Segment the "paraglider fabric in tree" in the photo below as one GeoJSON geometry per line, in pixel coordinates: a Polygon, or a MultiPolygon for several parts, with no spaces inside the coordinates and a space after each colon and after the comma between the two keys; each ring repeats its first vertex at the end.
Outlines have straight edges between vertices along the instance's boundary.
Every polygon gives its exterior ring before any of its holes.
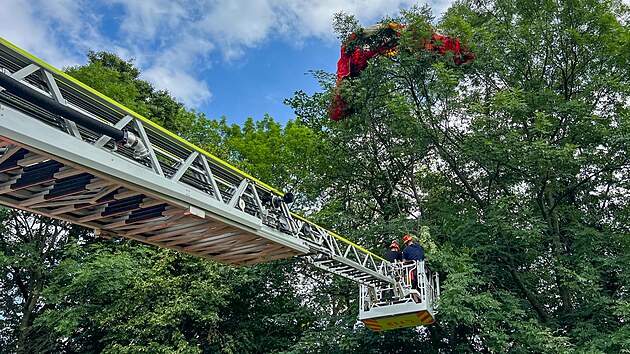
{"type": "MultiPolygon", "coordinates": [[[[350,111],[350,107],[340,94],[340,84],[344,79],[358,77],[367,66],[370,59],[379,55],[394,56],[398,51],[398,38],[405,26],[394,23],[387,24],[379,24],[362,29],[362,33],[369,43],[370,38],[380,33],[381,39],[372,46],[365,44],[361,46],[353,42],[357,37],[357,33],[352,33],[348,39],[341,45],[341,54],[337,64],[337,84],[332,101],[329,106],[329,114],[332,120],[338,121],[346,117],[350,111]]],[[[460,65],[471,61],[474,57],[467,46],[462,46],[457,39],[432,33],[430,40],[426,41],[423,49],[432,51],[442,56],[452,53],[455,64],[460,65]]]]}

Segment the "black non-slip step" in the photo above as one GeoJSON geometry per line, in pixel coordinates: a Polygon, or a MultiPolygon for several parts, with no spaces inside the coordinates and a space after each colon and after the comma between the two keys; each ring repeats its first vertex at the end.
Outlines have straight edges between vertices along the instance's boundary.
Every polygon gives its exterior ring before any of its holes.
{"type": "Polygon", "coordinates": [[[6,160],[1,163],[0,164],[0,172],[6,172],[20,167],[17,162],[25,157],[24,156],[28,153],[28,150],[22,149],[15,153],[6,160]]]}
{"type": "Polygon", "coordinates": [[[128,224],[155,218],[157,217],[161,217],[163,213],[167,206],[166,204],[159,205],[143,209],[132,212],[129,217],[125,222],[128,224]]]}
{"type": "Polygon", "coordinates": [[[11,189],[15,190],[32,186],[52,181],[54,180],[54,174],[58,172],[64,164],[54,161],[47,161],[36,165],[25,167],[22,174],[18,180],[12,185],[11,189]]]}
{"type": "Polygon", "coordinates": [[[101,214],[103,217],[108,216],[114,215],[138,209],[142,201],[146,197],[143,195],[139,195],[133,197],[127,198],[122,200],[109,203],[109,204],[101,214]]]}
{"type": "Polygon", "coordinates": [[[56,181],[54,187],[44,197],[45,200],[50,200],[61,197],[75,194],[81,192],[87,191],[86,187],[94,177],[91,174],[85,173],[80,175],[69,177],[65,179],[56,181]]]}

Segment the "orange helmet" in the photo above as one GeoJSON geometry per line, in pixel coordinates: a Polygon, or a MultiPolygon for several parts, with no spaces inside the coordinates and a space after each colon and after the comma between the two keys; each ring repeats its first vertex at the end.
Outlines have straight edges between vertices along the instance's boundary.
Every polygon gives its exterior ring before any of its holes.
{"type": "Polygon", "coordinates": [[[403,238],[403,243],[405,243],[405,244],[410,241],[412,241],[412,237],[409,235],[405,235],[403,238]]]}
{"type": "Polygon", "coordinates": [[[400,247],[397,241],[395,240],[393,241],[392,241],[389,247],[391,250],[391,248],[395,248],[399,250],[400,250],[400,247]]]}

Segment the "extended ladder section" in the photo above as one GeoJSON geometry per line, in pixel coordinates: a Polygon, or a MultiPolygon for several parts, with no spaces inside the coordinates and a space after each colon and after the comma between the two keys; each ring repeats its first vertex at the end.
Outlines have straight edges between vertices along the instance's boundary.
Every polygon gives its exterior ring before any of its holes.
{"type": "Polygon", "coordinates": [[[393,285],[397,281],[380,270],[382,259],[359,246],[290,212],[287,204],[292,202],[292,196],[280,192],[177,136],[0,38],[0,204],[63,220],[95,229],[100,235],[116,235],[233,265],[246,265],[296,256],[304,256],[315,266],[370,287],[393,285]]]}

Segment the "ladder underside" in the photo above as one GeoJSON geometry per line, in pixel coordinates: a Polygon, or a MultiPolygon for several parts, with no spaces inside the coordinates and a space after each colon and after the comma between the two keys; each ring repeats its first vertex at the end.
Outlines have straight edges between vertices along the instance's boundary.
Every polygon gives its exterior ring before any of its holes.
{"type": "MultiPolygon", "coordinates": [[[[8,206],[67,221],[94,229],[106,236],[116,235],[234,265],[246,265],[294,256],[302,253],[295,249],[248,231],[243,227],[209,216],[204,212],[157,195],[148,193],[146,188],[139,188],[100,171],[93,170],[18,142],[6,136],[9,130],[0,128],[0,203],[8,206]]],[[[13,114],[16,120],[24,119],[9,108],[1,107],[3,123],[13,114]]],[[[53,133],[36,122],[29,122],[29,130],[36,136],[36,131],[43,128],[42,134],[53,133]]],[[[49,135],[50,141],[58,141],[65,136],[49,135]]]]}

